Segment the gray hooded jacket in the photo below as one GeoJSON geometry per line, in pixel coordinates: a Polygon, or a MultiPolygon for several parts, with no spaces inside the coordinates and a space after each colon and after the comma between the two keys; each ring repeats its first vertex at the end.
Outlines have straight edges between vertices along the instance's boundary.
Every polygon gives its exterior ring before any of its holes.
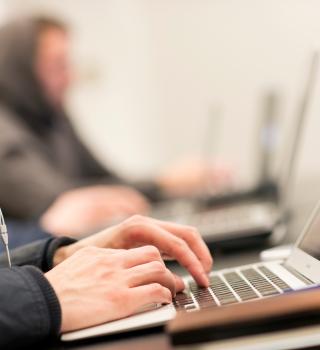
{"type": "MultiPolygon", "coordinates": [[[[42,18],[20,20],[13,22],[1,28],[0,33],[0,204],[7,217],[23,219],[33,219],[39,217],[58,195],[67,190],[80,186],[100,183],[109,184],[128,184],[98,162],[77,136],[68,118],[63,110],[59,110],[50,104],[43,92],[33,70],[38,33],[42,18]]],[[[152,182],[144,184],[133,184],[140,190],[152,199],[157,199],[159,190],[152,182]]]]}

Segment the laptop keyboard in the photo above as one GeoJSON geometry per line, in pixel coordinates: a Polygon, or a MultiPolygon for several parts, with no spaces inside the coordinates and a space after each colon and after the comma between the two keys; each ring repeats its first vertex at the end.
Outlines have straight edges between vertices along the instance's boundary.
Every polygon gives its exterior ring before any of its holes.
{"type": "Polygon", "coordinates": [[[252,300],[259,298],[280,294],[291,289],[286,282],[281,279],[265,266],[260,266],[256,268],[245,268],[238,271],[232,271],[210,276],[210,288],[199,288],[195,282],[189,282],[189,292],[179,293],[174,300],[175,307],[179,310],[193,311],[194,310],[220,306],[241,302],[252,300]]]}
{"type": "Polygon", "coordinates": [[[245,282],[247,281],[241,277],[238,273],[234,272],[230,272],[225,274],[224,275],[224,276],[226,280],[235,293],[239,296],[242,301],[245,301],[255,299],[259,297],[258,295],[249,283],[245,282]]]}
{"type": "Polygon", "coordinates": [[[253,269],[246,269],[241,271],[244,276],[257,291],[263,296],[268,296],[276,294],[279,294],[278,290],[269,282],[259,273],[253,269]]]}
{"type": "Polygon", "coordinates": [[[221,305],[224,305],[234,303],[238,301],[234,294],[232,292],[228,287],[224,281],[218,276],[212,276],[210,279],[210,288],[215,296],[217,298],[221,305]]]}
{"type": "Polygon", "coordinates": [[[291,290],[290,286],[281,279],[266,267],[265,266],[262,266],[258,267],[259,271],[265,275],[271,282],[284,292],[287,291],[291,290]]]}

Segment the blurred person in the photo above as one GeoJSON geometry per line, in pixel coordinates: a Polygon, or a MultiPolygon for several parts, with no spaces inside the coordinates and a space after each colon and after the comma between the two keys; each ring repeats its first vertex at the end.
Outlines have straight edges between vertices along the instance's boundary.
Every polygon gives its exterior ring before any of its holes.
{"type": "MultiPolygon", "coordinates": [[[[70,72],[67,48],[68,44],[67,33],[63,24],[53,20],[39,18],[34,20],[30,19],[13,22],[3,27],[0,31],[0,126],[1,133],[0,144],[0,202],[7,216],[20,219],[36,219],[65,191],[74,189],[64,208],[67,212],[69,204],[79,204],[79,197],[88,206],[99,206],[105,220],[114,213],[127,215],[146,211],[147,203],[145,198],[132,188],[121,186],[122,182],[116,175],[101,166],[80,141],[76,135],[63,109],[64,97],[70,82],[70,72]],[[92,186],[100,182],[107,184],[120,184],[117,186],[92,186]],[[92,185],[82,191],[75,188],[92,185]]],[[[86,208],[77,217],[73,217],[74,221],[91,214],[90,209],[86,208]]],[[[92,221],[103,220],[96,214],[92,221]]],[[[95,222],[100,227],[104,222],[95,222]]],[[[61,202],[69,195],[65,194],[61,202]]]]}
{"type": "Polygon", "coordinates": [[[184,284],[181,278],[168,270],[163,261],[164,257],[174,258],[189,271],[199,285],[207,287],[209,283],[207,273],[212,269],[212,258],[200,235],[194,228],[138,216],[134,216],[117,225],[77,242],[67,237],[51,238],[29,244],[12,252],[13,268],[6,268],[6,258],[0,255],[0,348],[20,348],[57,336],[61,333],[91,326],[128,316],[153,303],[167,304],[171,302],[176,293],[184,289],[184,284]]]}
{"type": "Polygon", "coordinates": [[[64,24],[54,19],[39,17],[11,21],[0,29],[0,194],[0,204],[8,216],[21,219],[37,219],[41,217],[41,224],[46,230],[58,235],[68,234],[76,236],[91,232],[104,226],[111,221],[137,213],[148,213],[150,201],[161,198],[163,194],[180,194],[197,189],[203,179],[203,172],[192,171],[189,165],[188,171],[172,169],[154,181],[146,184],[132,184],[120,178],[111,170],[101,165],[80,140],[69,120],[64,107],[66,93],[72,81],[72,68],[69,59],[69,37],[68,30],[64,24]]]}

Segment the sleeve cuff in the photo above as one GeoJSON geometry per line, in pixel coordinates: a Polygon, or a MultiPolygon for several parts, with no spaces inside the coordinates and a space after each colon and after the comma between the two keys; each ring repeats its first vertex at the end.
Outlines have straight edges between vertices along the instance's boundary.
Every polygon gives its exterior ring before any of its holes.
{"type": "Polygon", "coordinates": [[[43,271],[46,272],[53,268],[53,261],[54,255],[56,251],[59,247],[66,246],[72,244],[76,242],[76,240],[68,237],[62,237],[51,240],[47,246],[45,256],[45,262],[43,266],[43,271]]]}
{"type": "Polygon", "coordinates": [[[35,280],[41,291],[43,296],[44,296],[48,311],[49,327],[49,335],[54,336],[59,335],[61,326],[61,309],[59,301],[52,286],[45,277],[41,271],[34,267],[28,266],[28,272],[33,278],[35,280]]]}

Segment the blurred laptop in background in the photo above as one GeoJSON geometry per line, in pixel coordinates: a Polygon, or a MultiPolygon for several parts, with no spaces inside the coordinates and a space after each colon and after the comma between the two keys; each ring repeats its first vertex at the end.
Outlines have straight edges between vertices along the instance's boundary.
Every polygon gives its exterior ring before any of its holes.
{"type": "Polygon", "coordinates": [[[307,115],[318,73],[318,67],[319,55],[317,51],[312,54],[312,58],[307,77],[305,88],[297,107],[297,114],[294,118],[293,136],[282,163],[282,168],[276,180],[272,178],[272,166],[275,156],[275,147],[277,130],[276,105],[276,98],[272,94],[267,97],[266,102],[265,113],[259,133],[258,153],[260,154],[259,180],[257,186],[252,189],[222,194],[215,196],[205,196],[200,198],[173,200],[166,201],[153,207],[151,215],[157,218],[197,226],[207,243],[222,247],[234,248],[244,245],[261,243],[270,238],[271,232],[278,236],[278,242],[284,235],[290,212],[290,198],[296,168],[297,156],[307,115]]]}

